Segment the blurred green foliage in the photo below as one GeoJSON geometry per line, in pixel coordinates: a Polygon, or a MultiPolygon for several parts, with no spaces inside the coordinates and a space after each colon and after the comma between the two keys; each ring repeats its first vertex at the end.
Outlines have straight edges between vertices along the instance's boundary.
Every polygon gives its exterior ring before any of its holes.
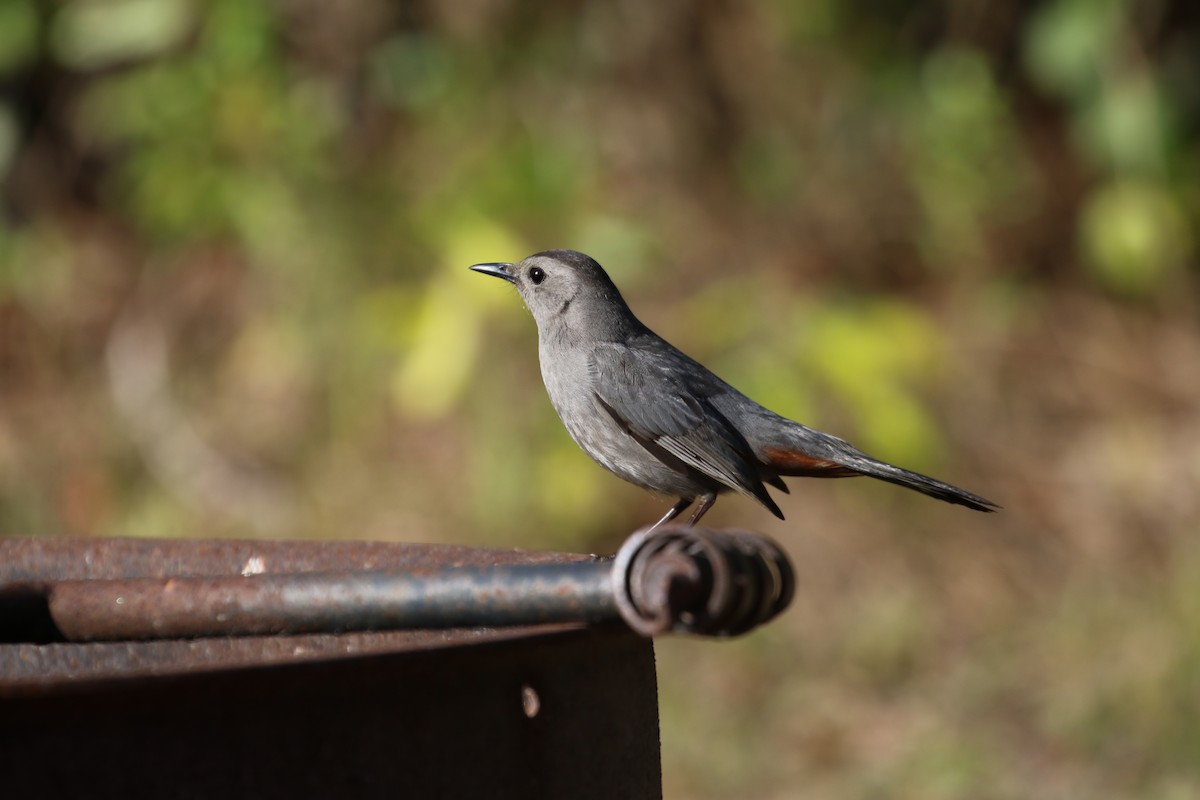
{"type": "Polygon", "coordinates": [[[730,648],[668,640],[659,645],[667,792],[672,797],[1190,797],[1200,792],[1196,720],[1200,496],[1200,328],[1195,311],[1200,193],[1200,16],[1183,0],[1049,0],[1042,2],[589,3],[192,0],[3,0],[0,12],[0,535],[265,536],[383,538],[604,551],[664,507],[593,466],[566,437],[540,387],[533,325],[513,293],[465,267],[564,246],[596,255],[644,321],[766,405],[900,463],[961,483],[1007,506],[986,519],[866,482],[794,481],[782,524],[737,497],[721,501],[710,521],[765,529],[789,546],[801,577],[796,607],[775,626],[730,648]]]}

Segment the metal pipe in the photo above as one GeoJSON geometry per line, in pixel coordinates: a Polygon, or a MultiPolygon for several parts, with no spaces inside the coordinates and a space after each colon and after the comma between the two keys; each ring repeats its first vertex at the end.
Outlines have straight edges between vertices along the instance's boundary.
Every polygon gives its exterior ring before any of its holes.
{"type": "Polygon", "coordinates": [[[633,534],[614,558],[555,563],[461,567],[418,575],[407,572],[377,571],[253,575],[242,577],[194,577],[59,581],[47,585],[47,605],[55,625],[67,640],[124,640],[416,628],[487,627],[573,622],[590,623],[621,619],[645,636],[670,631],[723,636],[741,634],[777,615],[790,602],[794,580],[786,555],[773,541],[756,534],[666,526],[633,534]]]}
{"type": "Polygon", "coordinates": [[[512,565],[450,569],[427,575],[387,572],[276,574],[228,578],[192,578],[68,581],[51,586],[49,612],[61,632],[70,640],[116,640],[421,628],[490,627],[574,621],[594,621],[615,616],[615,603],[606,585],[609,564],[582,562],[567,564],[512,565]]]}

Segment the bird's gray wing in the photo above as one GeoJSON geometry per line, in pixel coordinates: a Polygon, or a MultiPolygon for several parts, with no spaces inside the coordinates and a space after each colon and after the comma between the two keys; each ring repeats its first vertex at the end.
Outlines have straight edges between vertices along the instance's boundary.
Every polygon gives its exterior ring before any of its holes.
{"type": "Polygon", "coordinates": [[[711,404],[709,380],[716,381],[706,369],[658,339],[649,346],[601,345],[594,349],[590,363],[593,390],[598,401],[607,413],[654,456],[667,463],[674,460],[718,483],[757,499],[778,516],[782,515],[764,487],[750,446],[732,423],[711,404]]]}

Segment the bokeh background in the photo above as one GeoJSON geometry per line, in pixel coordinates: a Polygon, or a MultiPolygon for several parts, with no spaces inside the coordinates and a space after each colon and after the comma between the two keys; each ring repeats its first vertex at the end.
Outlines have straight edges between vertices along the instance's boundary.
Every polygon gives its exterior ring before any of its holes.
{"type": "Polygon", "coordinates": [[[889,459],[963,485],[1006,506],[988,517],[870,481],[793,481],[783,523],[739,496],[718,503],[708,522],[764,530],[790,548],[801,579],[794,609],[768,629],[728,644],[667,639],[658,644],[666,795],[676,798],[1192,798],[1200,793],[1200,333],[1196,308],[1200,187],[1200,7],[1182,0],[638,2],[200,0],[2,0],[0,21],[0,535],[363,538],[606,551],[667,506],[597,469],[565,436],[540,386],[533,324],[512,291],[465,268],[557,246],[584,250],[605,264],[642,320],[763,403],[889,459]]]}

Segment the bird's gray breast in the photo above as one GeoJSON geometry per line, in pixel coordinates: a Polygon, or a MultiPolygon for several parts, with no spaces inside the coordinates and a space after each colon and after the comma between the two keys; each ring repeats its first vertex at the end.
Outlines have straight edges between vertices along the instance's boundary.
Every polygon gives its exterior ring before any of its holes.
{"type": "Polygon", "coordinates": [[[624,480],[652,491],[680,496],[695,496],[709,489],[697,483],[694,476],[666,464],[641,445],[603,406],[596,397],[604,395],[604,387],[598,385],[599,377],[594,370],[586,347],[566,346],[543,338],[539,346],[539,353],[542,377],[552,404],[573,440],[595,461],[624,480]]]}

